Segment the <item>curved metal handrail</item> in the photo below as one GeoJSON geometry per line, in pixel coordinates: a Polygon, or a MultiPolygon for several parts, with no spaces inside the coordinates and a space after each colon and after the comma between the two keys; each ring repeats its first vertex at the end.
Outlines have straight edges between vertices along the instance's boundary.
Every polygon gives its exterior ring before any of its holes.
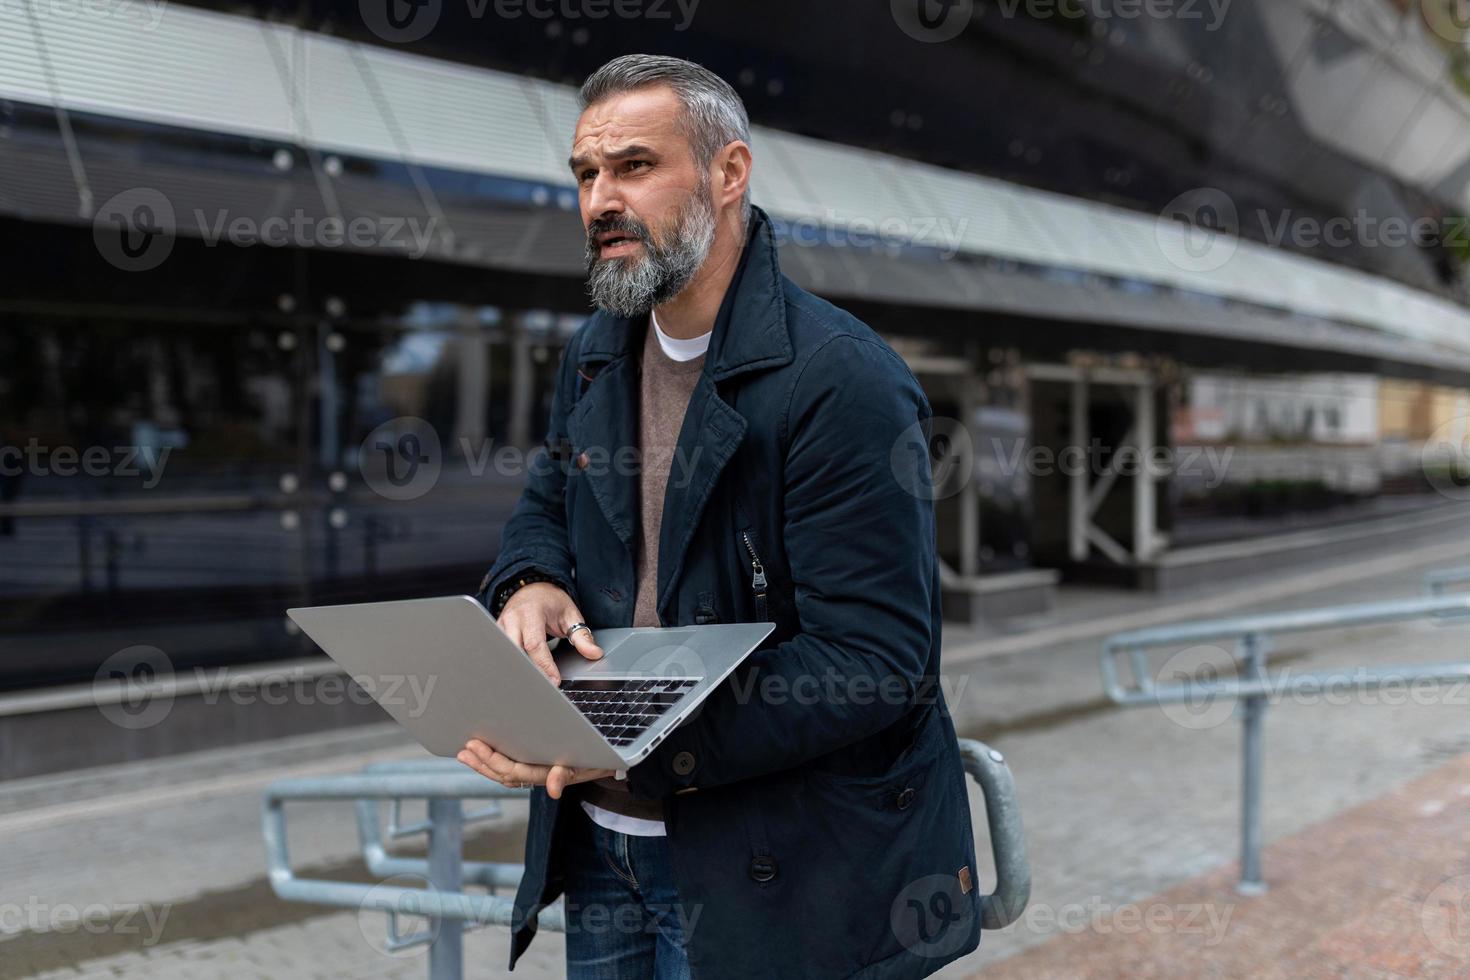
{"type": "Polygon", "coordinates": [[[1024,910],[1030,898],[1031,874],[1014,780],[1008,765],[1000,752],[977,740],[961,739],[959,744],[966,771],[981,787],[996,874],[996,889],[990,894],[981,896],[982,928],[999,929],[1016,920],[1024,910]]]}
{"type": "MultiPolygon", "coordinates": [[[[463,799],[507,800],[528,798],[527,790],[511,790],[462,768],[456,761],[434,760],[372,764],[359,774],[281,780],[267,788],[263,808],[263,829],[271,889],[284,900],[385,912],[388,917],[388,948],[394,950],[418,944],[445,945],[445,936],[459,937],[465,924],[513,925],[517,916],[510,896],[493,894],[495,889],[516,887],[525,869],[520,865],[462,860],[463,799]],[[284,803],[304,800],[341,800],[355,803],[362,857],[373,874],[386,879],[408,874],[429,880],[429,888],[316,880],[298,877],[291,866],[287,845],[284,803]],[[413,828],[429,834],[428,859],[398,857],[387,852],[378,808],[381,800],[399,801],[419,798],[429,802],[429,818],[413,828]],[[430,931],[404,938],[397,931],[398,915],[424,916],[431,920],[430,931]],[[463,891],[465,883],[486,887],[491,894],[473,894],[463,891]]],[[[958,743],[965,770],[981,789],[996,877],[995,891],[979,898],[984,929],[999,929],[1016,920],[1029,901],[1031,878],[1013,777],[1001,753],[978,741],[961,739],[958,743]]],[[[559,902],[538,911],[538,926],[554,931],[565,931],[565,909],[559,902]]],[[[450,962],[458,962],[457,950],[448,956],[450,962]]]]}

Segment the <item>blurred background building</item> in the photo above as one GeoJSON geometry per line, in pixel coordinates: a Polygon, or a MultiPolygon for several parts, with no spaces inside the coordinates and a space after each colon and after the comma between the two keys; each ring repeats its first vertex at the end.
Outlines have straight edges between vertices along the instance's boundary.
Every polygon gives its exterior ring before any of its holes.
{"type": "MultiPolygon", "coordinates": [[[[36,692],[122,670],[208,668],[311,656],[283,615],[289,605],[474,591],[543,431],[559,351],[589,310],[582,288],[581,227],[565,162],[581,79],[615,54],[647,49],[699,60],[735,84],[754,121],[754,200],[776,218],[787,274],[868,321],[908,359],[942,418],[934,448],[950,614],[995,622],[1043,607],[1062,577],[1142,589],[1199,581],[1229,565],[1218,544],[1327,524],[1370,535],[1383,515],[1440,510],[1459,485],[1456,458],[1426,468],[1426,447],[1462,445],[1470,406],[1470,323],[1463,272],[1470,234],[1470,66],[1456,0],[1247,0],[1189,5],[1196,16],[1130,18],[1079,0],[925,4],[645,2],[634,17],[592,15],[595,5],[376,2],[63,3],[0,0],[0,691],[36,692]]],[[[141,740],[76,738],[92,763],[369,717],[365,707],[242,719],[186,714],[141,740]]],[[[0,716],[0,776],[43,772],[75,762],[64,745],[7,737],[36,714],[0,716]]]]}

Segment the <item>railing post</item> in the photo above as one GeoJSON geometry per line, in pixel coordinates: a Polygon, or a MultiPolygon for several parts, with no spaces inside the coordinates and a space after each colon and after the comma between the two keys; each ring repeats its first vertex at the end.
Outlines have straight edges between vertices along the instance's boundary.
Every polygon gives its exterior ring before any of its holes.
{"type": "MultiPolygon", "coordinates": [[[[449,797],[435,797],[428,800],[428,864],[430,887],[442,893],[457,894],[462,890],[462,806],[460,799],[449,797]]],[[[429,980],[463,980],[463,940],[464,920],[457,918],[430,918],[428,925],[431,937],[429,953],[429,980]]]]}
{"type": "MultiPolygon", "coordinates": [[[[1242,825],[1240,875],[1237,891],[1245,895],[1261,895],[1268,889],[1261,876],[1260,854],[1261,842],[1261,790],[1263,755],[1263,724],[1268,694],[1246,695],[1242,700],[1242,825]]],[[[1265,645],[1260,633],[1248,633],[1241,638],[1242,677],[1253,680],[1265,680],[1265,645]]]]}

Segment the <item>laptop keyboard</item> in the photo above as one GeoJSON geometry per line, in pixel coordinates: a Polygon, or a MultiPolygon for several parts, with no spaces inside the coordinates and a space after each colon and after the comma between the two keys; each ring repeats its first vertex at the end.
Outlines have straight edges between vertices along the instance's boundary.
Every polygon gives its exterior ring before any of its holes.
{"type": "Polygon", "coordinates": [[[618,747],[630,745],[698,683],[698,679],[686,678],[635,679],[565,679],[560,684],[560,690],[611,744],[618,747]]]}

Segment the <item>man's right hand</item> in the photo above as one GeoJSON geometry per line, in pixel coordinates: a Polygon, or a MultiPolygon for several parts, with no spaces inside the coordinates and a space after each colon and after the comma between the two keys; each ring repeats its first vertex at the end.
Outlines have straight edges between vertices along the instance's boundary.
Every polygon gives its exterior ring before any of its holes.
{"type": "Polygon", "coordinates": [[[579,653],[590,660],[600,659],[604,652],[595,642],[591,629],[578,630],[570,638],[568,632],[571,627],[584,621],[570,594],[550,582],[534,582],[516,590],[502,609],[496,624],[526,652],[532,661],[554,684],[559,684],[561,679],[547,641],[547,634],[568,639],[579,653]]]}

